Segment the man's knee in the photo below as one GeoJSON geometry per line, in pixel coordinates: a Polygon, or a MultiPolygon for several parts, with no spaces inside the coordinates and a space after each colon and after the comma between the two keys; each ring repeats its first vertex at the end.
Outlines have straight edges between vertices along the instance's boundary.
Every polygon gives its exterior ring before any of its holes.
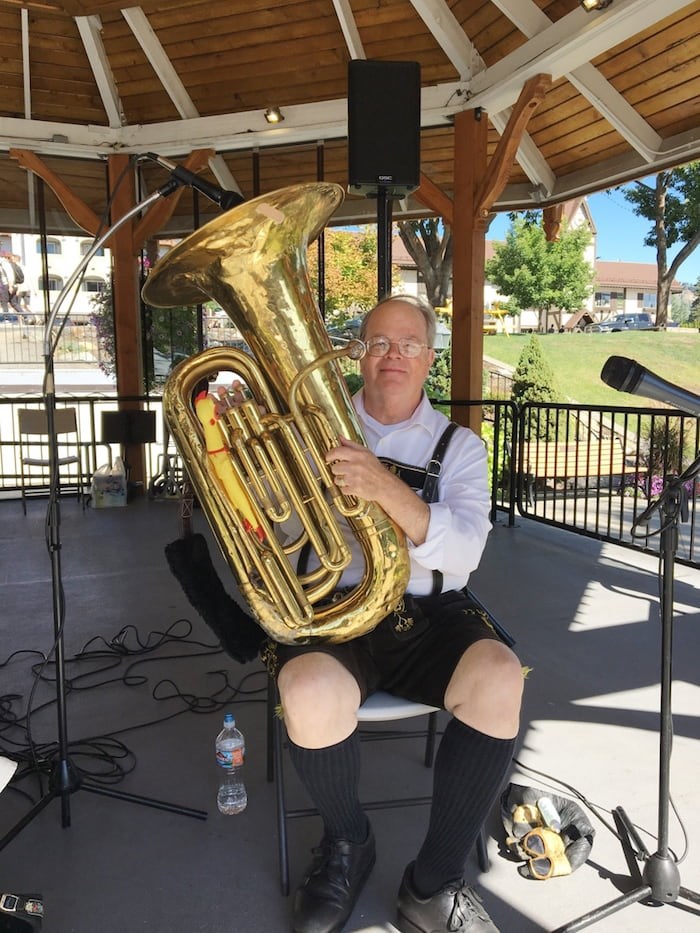
{"type": "Polygon", "coordinates": [[[283,715],[288,732],[295,742],[294,736],[304,739],[297,744],[306,744],[311,733],[321,744],[329,744],[334,740],[339,741],[353,730],[360,701],[360,690],[355,680],[343,665],[331,656],[320,652],[302,654],[286,662],[282,667],[277,678],[283,715]]]}
{"type": "Polygon", "coordinates": [[[483,640],[471,646],[462,657],[454,673],[445,696],[445,706],[459,719],[486,733],[500,737],[511,737],[517,732],[523,689],[523,674],[520,662],[512,650],[502,643],[491,640],[483,640]]]}

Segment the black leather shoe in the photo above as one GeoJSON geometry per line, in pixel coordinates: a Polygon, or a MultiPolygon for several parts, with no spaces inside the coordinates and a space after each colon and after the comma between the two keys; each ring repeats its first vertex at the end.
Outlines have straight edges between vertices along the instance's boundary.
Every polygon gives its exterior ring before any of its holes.
{"type": "Polygon", "coordinates": [[[412,876],[413,862],[405,870],[398,897],[397,918],[397,929],[403,933],[462,933],[498,933],[498,928],[494,925],[484,907],[481,899],[474,889],[461,882],[449,884],[429,898],[421,898],[412,887],[412,876]]]}
{"type": "Polygon", "coordinates": [[[366,841],[360,845],[343,840],[323,841],[313,852],[314,857],[310,867],[295,896],[293,916],[293,933],[339,933],[350,916],[360,893],[375,863],[375,841],[371,826],[366,841]]]}

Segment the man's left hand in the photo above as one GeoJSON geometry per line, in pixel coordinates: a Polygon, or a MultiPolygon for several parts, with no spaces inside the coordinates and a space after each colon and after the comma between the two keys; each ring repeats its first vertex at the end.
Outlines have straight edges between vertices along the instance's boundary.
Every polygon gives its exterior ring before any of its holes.
{"type": "Polygon", "coordinates": [[[325,457],[336,483],[344,494],[370,500],[377,499],[381,484],[385,482],[388,474],[384,466],[368,448],[341,436],[339,446],[328,451],[325,457]]]}

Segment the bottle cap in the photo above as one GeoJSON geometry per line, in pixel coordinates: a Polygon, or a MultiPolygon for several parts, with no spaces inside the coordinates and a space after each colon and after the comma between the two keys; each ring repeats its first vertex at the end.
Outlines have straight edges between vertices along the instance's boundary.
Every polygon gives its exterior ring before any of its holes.
{"type": "Polygon", "coordinates": [[[231,712],[227,712],[224,717],[224,725],[228,725],[235,724],[235,720],[233,715],[231,712]]]}

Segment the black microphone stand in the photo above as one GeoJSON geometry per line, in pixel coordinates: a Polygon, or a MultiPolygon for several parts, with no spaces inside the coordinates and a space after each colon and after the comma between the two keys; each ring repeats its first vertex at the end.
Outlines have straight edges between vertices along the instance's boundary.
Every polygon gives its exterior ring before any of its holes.
{"type": "Polygon", "coordinates": [[[0,841],[0,851],[55,799],[61,799],[62,827],[70,827],[70,796],[79,789],[203,820],[207,818],[207,812],[119,791],[82,779],[69,757],[65,679],[64,635],[64,606],[61,567],[60,508],[59,502],[60,482],[57,438],[55,432],[55,416],[56,404],[54,374],[54,350],[53,331],[60,308],[85,268],[97,251],[122,225],[159,198],[168,196],[182,184],[173,178],[151,195],[132,208],[109,229],[93,246],[83,258],[59,295],[45,327],[44,340],[45,373],[44,380],[44,400],[47,416],[49,455],[49,502],[47,510],[48,548],[51,562],[55,665],[58,730],[58,759],[51,772],[48,791],[23,818],[18,821],[0,841]]]}
{"type": "Polygon", "coordinates": [[[378,266],[377,285],[378,301],[388,296],[391,292],[392,278],[391,274],[392,264],[392,202],[386,186],[379,185],[377,193],[377,262],[378,266]]]}
{"type": "Polygon", "coordinates": [[[650,854],[623,808],[619,806],[612,811],[634,887],[631,891],[557,929],[552,933],[574,933],[634,904],[648,901],[655,906],[675,903],[679,897],[700,905],[700,894],[681,885],[677,862],[669,847],[670,781],[670,761],[673,735],[671,702],[674,583],[674,562],[677,549],[679,520],[688,521],[687,495],[684,484],[700,475],[700,455],[681,476],[669,479],[659,499],[649,505],[633,523],[632,532],[641,527],[640,537],[649,534],[645,529],[652,515],[658,510],[661,516],[662,587],[661,592],[661,683],[657,851],[650,854]],[[637,862],[645,864],[641,872],[637,862]]]}

